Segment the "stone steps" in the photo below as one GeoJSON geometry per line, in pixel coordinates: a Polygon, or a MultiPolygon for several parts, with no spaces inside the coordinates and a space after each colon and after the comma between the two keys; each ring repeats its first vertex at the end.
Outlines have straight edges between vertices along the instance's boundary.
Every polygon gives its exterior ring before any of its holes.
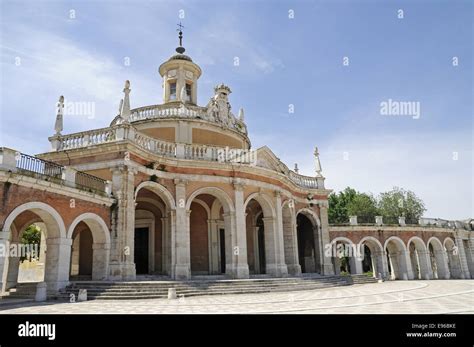
{"type": "MultiPolygon", "coordinates": [[[[88,300],[97,299],[123,299],[127,300],[136,299],[167,298],[169,288],[175,288],[178,297],[187,297],[203,295],[242,294],[254,293],[285,292],[321,289],[354,284],[375,283],[376,279],[362,275],[354,276],[317,276],[274,278],[263,277],[240,280],[218,279],[205,278],[198,280],[187,281],[157,280],[145,280],[130,282],[94,281],[72,281],[70,285],[60,292],[50,295],[54,299],[69,300],[71,294],[78,295],[79,289],[87,289],[88,300]]],[[[10,290],[9,298],[33,298],[36,291],[36,283],[21,283],[14,289],[10,290]]]]}

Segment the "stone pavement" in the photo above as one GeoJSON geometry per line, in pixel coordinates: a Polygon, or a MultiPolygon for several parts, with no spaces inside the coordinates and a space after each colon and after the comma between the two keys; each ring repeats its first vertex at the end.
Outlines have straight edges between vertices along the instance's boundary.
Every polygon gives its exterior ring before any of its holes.
{"type": "Polygon", "coordinates": [[[421,314],[474,313],[474,280],[432,280],[430,281],[395,281],[307,291],[298,291],[283,293],[275,293],[205,296],[182,298],[174,300],[160,299],[138,300],[99,300],[77,303],[68,303],[53,301],[45,303],[24,303],[16,305],[0,306],[0,314],[148,314],[270,314],[274,313],[295,314],[421,314]]]}

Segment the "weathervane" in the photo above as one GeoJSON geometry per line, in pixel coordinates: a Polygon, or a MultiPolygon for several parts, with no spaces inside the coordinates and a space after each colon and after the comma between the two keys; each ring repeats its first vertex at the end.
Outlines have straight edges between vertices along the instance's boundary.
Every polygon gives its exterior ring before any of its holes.
{"type": "Polygon", "coordinates": [[[182,28],[184,28],[180,21],[180,23],[176,25],[180,28],[176,30],[179,32],[179,47],[176,48],[176,51],[181,54],[185,52],[185,48],[183,47],[182,46],[182,41],[183,35],[182,28]]]}

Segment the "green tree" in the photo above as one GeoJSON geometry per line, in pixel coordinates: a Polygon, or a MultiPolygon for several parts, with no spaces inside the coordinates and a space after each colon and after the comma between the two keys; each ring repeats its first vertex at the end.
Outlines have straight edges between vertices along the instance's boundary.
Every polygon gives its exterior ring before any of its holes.
{"type": "Polygon", "coordinates": [[[380,213],[384,218],[384,223],[391,224],[398,224],[398,216],[405,216],[406,224],[416,224],[426,210],[425,206],[422,200],[416,196],[414,192],[398,187],[394,187],[391,191],[379,194],[378,205],[380,213]]]}
{"type": "Polygon", "coordinates": [[[347,205],[347,211],[349,216],[357,216],[360,223],[375,223],[375,216],[378,214],[377,203],[376,199],[371,195],[364,193],[357,193],[347,205]]]}
{"type": "Polygon", "coordinates": [[[329,204],[328,215],[329,223],[340,224],[344,223],[348,223],[349,217],[348,210],[348,206],[349,202],[353,200],[358,193],[352,188],[348,187],[345,190],[338,193],[330,193],[328,200],[329,204]]]}
{"type": "MultiPolygon", "coordinates": [[[[32,257],[38,257],[40,251],[41,231],[36,225],[32,224],[33,225],[28,226],[24,232],[23,233],[21,239],[21,243],[23,244],[32,246],[37,245],[37,254],[34,254],[30,253],[29,255],[29,259],[31,262],[32,257]]],[[[19,260],[23,261],[27,258],[22,256],[19,260]]]]}

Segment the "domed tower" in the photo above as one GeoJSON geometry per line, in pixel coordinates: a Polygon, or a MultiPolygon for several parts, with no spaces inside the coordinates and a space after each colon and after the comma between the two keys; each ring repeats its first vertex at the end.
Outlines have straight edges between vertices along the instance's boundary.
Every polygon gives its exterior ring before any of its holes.
{"type": "MultiPolygon", "coordinates": [[[[158,140],[187,146],[202,145],[210,147],[210,151],[215,151],[219,148],[250,149],[250,141],[247,134],[247,128],[244,121],[243,108],[236,117],[232,111],[229,96],[231,92],[230,88],[222,83],[214,88],[214,94],[205,106],[199,106],[197,102],[198,80],[202,73],[201,68],[185,53],[185,49],[182,44],[183,34],[180,28],[179,33],[179,45],[176,49],[176,53],[159,66],[159,72],[162,78],[163,98],[163,104],[139,107],[120,114],[112,124],[129,119],[130,123],[141,133],[158,140]]],[[[128,105],[128,94],[130,89],[125,88],[126,93],[123,103],[128,105]]]]}
{"type": "Polygon", "coordinates": [[[182,32],[180,29],[179,34],[179,38],[180,46],[176,48],[176,54],[175,54],[159,67],[159,72],[163,80],[162,89],[163,87],[163,99],[164,103],[175,102],[189,103],[190,104],[197,105],[197,81],[201,75],[202,72],[200,67],[192,61],[192,60],[189,56],[184,54],[185,49],[182,45],[182,32]]]}

